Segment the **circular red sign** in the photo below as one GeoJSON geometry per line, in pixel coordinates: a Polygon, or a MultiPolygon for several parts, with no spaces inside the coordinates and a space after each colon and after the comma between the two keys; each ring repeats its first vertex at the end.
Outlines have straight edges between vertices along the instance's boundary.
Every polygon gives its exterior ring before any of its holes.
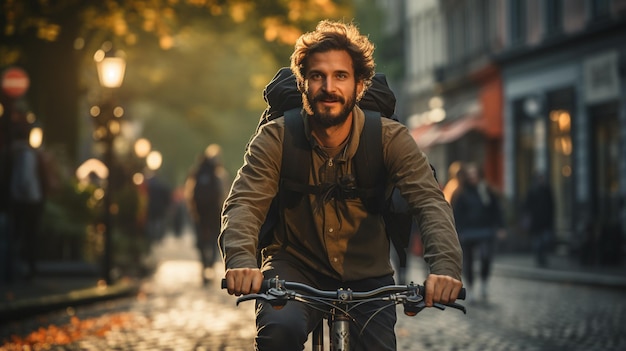
{"type": "Polygon", "coordinates": [[[8,96],[12,98],[16,98],[20,97],[25,94],[28,89],[30,81],[27,73],[21,68],[14,67],[8,69],[3,73],[2,78],[2,91],[8,96]]]}

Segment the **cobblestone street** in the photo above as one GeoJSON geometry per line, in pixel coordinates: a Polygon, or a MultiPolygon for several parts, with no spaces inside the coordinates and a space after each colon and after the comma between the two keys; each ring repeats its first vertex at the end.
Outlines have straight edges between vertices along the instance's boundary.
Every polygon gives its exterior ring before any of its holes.
{"type": "MultiPolygon", "coordinates": [[[[397,326],[398,350],[626,350],[626,337],[622,331],[626,321],[626,305],[623,301],[623,291],[592,287],[566,285],[494,276],[489,288],[490,296],[488,302],[478,301],[467,303],[468,315],[453,309],[442,310],[426,309],[416,317],[406,317],[398,307],[399,318],[397,326]]],[[[228,295],[219,286],[223,266],[217,266],[217,274],[210,286],[202,286],[199,264],[191,235],[185,235],[180,238],[168,236],[154,251],[154,258],[160,262],[153,278],[145,282],[138,296],[91,305],[0,326],[0,341],[8,340],[10,335],[23,336],[39,328],[53,324],[61,327],[72,323],[72,315],[96,324],[110,317],[121,321],[105,333],[96,331],[82,336],[77,342],[61,345],[50,344],[52,350],[251,350],[254,333],[254,302],[247,302],[235,307],[236,298],[228,295]]],[[[413,262],[408,276],[419,282],[424,278],[423,264],[413,262]]]]}
{"type": "Polygon", "coordinates": [[[399,350],[417,350],[426,349],[449,350],[626,350],[626,337],[623,332],[623,326],[626,321],[626,304],[623,300],[623,292],[590,287],[583,287],[524,280],[495,276],[490,287],[490,298],[488,302],[465,303],[468,309],[468,314],[464,315],[454,310],[439,311],[431,309],[423,311],[416,319],[399,314],[398,333],[399,350]]]}

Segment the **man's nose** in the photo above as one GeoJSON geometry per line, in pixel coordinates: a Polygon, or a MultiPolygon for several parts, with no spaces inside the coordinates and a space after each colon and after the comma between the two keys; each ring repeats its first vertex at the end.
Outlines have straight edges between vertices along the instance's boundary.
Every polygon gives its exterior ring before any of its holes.
{"type": "Polygon", "coordinates": [[[325,91],[330,92],[334,91],[335,87],[335,83],[333,79],[329,77],[328,77],[323,80],[323,84],[322,86],[325,91]]]}

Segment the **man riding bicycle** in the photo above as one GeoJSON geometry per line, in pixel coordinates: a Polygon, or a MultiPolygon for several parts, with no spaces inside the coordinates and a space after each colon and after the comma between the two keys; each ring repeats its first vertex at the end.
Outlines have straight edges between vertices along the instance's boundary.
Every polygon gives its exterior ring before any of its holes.
{"type": "MultiPolygon", "coordinates": [[[[285,117],[277,118],[263,125],[251,140],[223,210],[220,246],[226,265],[225,277],[228,293],[238,295],[258,292],[263,279],[274,277],[304,283],[325,290],[347,287],[355,291],[372,289],[393,283],[393,270],[390,260],[390,243],[381,213],[370,211],[360,199],[343,199],[331,190],[353,172],[353,158],[358,147],[365,119],[364,112],[356,105],[369,86],[374,75],[373,45],[354,25],[326,20],[320,22],[314,31],[302,35],[296,43],[290,66],[302,94],[303,108],[300,114],[311,151],[309,185],[329,189],[325,196],[308,194],[295,206],[283,210],[273,231],[272,242],[262,250],[260,269],[257,260],[258,234],[281,183],[281,174],[285,117]]],[[[454,302],[461,288],[461,270],[462,254],[455,229],[453,215],[433,175],[427,158],[419,149],[405,126],[388,118],[382,118],[382,144],[389,194],[394,185],[406,200],[419,225],[424,247],[424,257],[430,268],[430,273],[426,281],[425,305],[454,302]]],[[[257,302],[257,332],[255,346],[257,350],[302,350],[308,335],[323,317],[322,313],[298,302],[291,302],[280,310],[273,309],[267,302],[257,302]]],[[[395,350],[396,309],[385,309],[373,317],[363,335],[351,332],[351,337],[361,339],[353,344],[372,350],[395,350]]],[[[353,315],[359,323],[366,321],[379,306],[363,304],[353,315]]]]}

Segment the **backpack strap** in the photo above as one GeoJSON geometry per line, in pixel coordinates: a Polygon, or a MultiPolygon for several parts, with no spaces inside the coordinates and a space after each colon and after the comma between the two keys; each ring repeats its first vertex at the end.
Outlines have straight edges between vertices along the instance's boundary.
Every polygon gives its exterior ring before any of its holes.
{"type": "Polygon", "coordinates": [[[378,111],[364,110],[366,118],[360,142],[355,157],[355,172],[360,187],[370,192],[367,196],[361,198],[368,211],[376,213],[382,213],[385,224],[386,231],[398,255],[400,268],[405,268],[407,263],[407,249],[409,245],[413,220],[412,216],[408,211],[408,205],[397,188],[393,189],[391,197],[385,199],[385,188],[387,184],[387,176],[384,161],[382,142],[382,116],[378,111]]]}
{"type": "Polygon", "coordinates": [[[382,211],[385,204],[384,195],[386,183],[386,170],[384,166],[382,142],[382,117],[379,112],[368,110],[363,110],[365,114],[365,123],[360,137],[360,141],[354,159],[354,169],[355,175],[360,192],[359,196],[363,202],[368,212],[374,213],[378,213],[382,211]]]}
{"type": "Polygon", "coordinates": [[[300,108],[288,110],[284,114],[285,124],[280,181],[279,188],[279,192],[283,208],[291,208],[298,204],[304,194],[315,194],[317,191],[315,186],[309,185],[309,179],[312,160],[311,159],[311,146],[305,134],[305,130],[300,108]]]}
{"type": "Polygon", "coordinates": [[[279,220],[280,213],[282,213],[284,208],[289,208],[298,204],[305,192],[295,191],[295,186],[285,186],[285,184],[296,184],[303,187],[308,183],[311,160],[310,146],[305,136],[304,125],[300,114],[301,108],[296,108],[284,112],[285,126],[282,147],[282,156],[278,194],[274,198],[266,215],[266,218],[259,231],[259,239],[257,251],[257,260],[260,267],[261,263],[261,249],[270,245],[273,239],[272,233],[279,220]]]}

